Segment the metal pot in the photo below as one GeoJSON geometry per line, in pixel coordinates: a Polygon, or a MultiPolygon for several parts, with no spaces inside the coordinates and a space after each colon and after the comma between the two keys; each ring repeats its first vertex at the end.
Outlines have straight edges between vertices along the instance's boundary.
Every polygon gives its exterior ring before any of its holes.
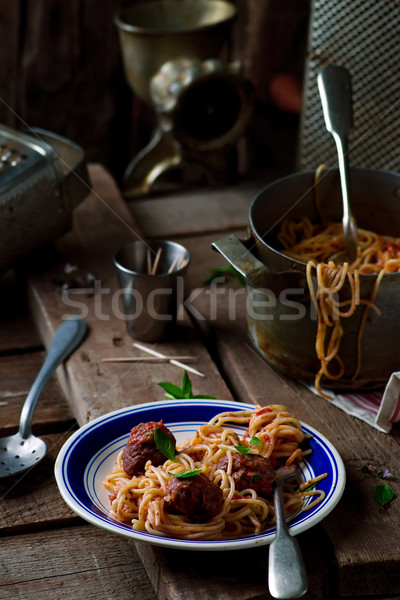
{"type": "MultiPolygon", "coordinates": [[[[297,379],[313,381],[320,367],[315,348],[317,328],[317,316],[309,295],[305,276],[306,264],[288,257],[280,251],[276,236],[282,220],[305,216],[316,222],[320,221],[315,206],[314,171],[298,173],[278,180],[270,184],[257,195],[251,204],[249,217],[252,237],[244,243],[233,235],[212,244],[247,280],[246,313],[249,336],[263,357],[280,370],[297,379]]],[[[380,316],[370,309],[362,337],[361,350],[361,368],[357,378],[352,379],[357,367],[358,347],[358,335],[364,306],[359,307],[353,316],[341,320],[344,332],[339,353],[345,365],[345,373],[340,380],[322,380],[323,386],[335,389],[373,389],[385,386],[391,373],[400,369],[400,319],[398,315],[400,307],[400,274],[384,274],[375,302],[381,312],[380,316]]],[[[353,212],[359,227],[395,237],[400,236],[400,174],[355,168],[350,172],[353,212]]],[[[336,168],[325,172],[318,185],[321,209],[328,220],[341,221],[342,207],[339,176],[336,168]]],[[[370,299],[377,275],[360,275],[361,298],[370,299]]]]}

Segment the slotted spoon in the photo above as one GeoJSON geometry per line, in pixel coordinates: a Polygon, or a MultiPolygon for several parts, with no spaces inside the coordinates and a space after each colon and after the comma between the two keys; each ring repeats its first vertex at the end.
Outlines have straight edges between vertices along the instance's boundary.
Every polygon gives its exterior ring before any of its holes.
{"type": "Polygon", "coordinates": [[[84,337],[87,327],[85,321],[80,318],[69,318],[58,327],[53,337],[43,365],[26,398],[21,413],[18,433],[0,439],[0,479],[17,475],[31,468],[42,460],[47,450],[45,442],[32,434],[31,427],[34,410],[43,388],[56,369],[79,344],[84,337]]]}

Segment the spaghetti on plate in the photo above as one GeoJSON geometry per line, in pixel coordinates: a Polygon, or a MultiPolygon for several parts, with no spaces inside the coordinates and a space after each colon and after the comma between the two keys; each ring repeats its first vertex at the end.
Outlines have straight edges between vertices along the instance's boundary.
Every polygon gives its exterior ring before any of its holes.
{"type": "MultiPolygon", "coordinates": [[[[136,445],[139,439],[142,447],[151,445],[152,438],[158,442],[157,449],[171,450],[171,435],[162,423],[141,424],[132,430],[130,440],[134,440],[129,451],[129,443],[119,454],[115,467],[103,482],[109,493],[111,505],[110,515],[137,530],[159,535],[189,540],[222,540],[257,534],[274,525],[275,519],[272,496],[276,470],[289,467],[301,461],[311,451],[304,448],[305,435],[298,420],[281,405],[271,405],[266,407],[217,414],[210,422],[199,427],[194,437],[174,447],[172,456],[155,465],[157,461],[146,460],[143,471],[132,476],[125,471],[133,464],[127,459],[129,452],[135,457],[135,465],[139,463],[136,445]]],[[[301,484],[297,481],[284,487],[284,507],[287,515],[309,509],[324,498],[324,491],[315,489],[315,483],[327,475],[323,473],[315,479],[301,484]]]]}

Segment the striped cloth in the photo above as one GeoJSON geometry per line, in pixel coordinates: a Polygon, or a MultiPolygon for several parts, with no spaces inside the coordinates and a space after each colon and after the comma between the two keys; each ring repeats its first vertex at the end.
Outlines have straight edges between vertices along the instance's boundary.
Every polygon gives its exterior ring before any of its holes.
{"type": "MultiPolygon", "coordinates": [[[[322,389],[330,398],[329,402],[348,413],[366,422],[382,432],[389,433],[393,423],[400,422],[400,372],[395,372],[391,376],[384,391],[361,393],[334,393],[330,390],[322,389]]],[[[319,395],[314,386],[306,384],[307,387],[317,395],[319,395]]]]}

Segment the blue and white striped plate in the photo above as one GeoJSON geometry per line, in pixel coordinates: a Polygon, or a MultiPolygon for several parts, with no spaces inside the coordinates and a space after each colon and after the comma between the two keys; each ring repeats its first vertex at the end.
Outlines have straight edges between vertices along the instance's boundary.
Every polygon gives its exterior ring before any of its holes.
{"type": "MultiPolygon", "coordinates": [[[[78,515],[89,522],[110,532],[161,546],[184,549],[205,550],[224,550],[248,548],[271,543],[275,536],[275,528],[271,528],[261,534],[231,540],[215,541],[188,541],[158,536],[136,531],[109,516],[110,505],[107,491],[102,484],[106,476],[114,467],[117,455],[127,442],[131,428],[141,422],[162,420],[173,433],[179,443],[191,437],[199,427],[220,412],[253,409],[254,405],[221,400],[167,400],[123,408],[95,419],[75,432],[62,447],[55,463],[55,476],[61,495],[69,507],[78,515]]],[[[346,477],[342,459],[330,442],[313,428],[302,423],[303,431],[313,436],[310,441],[312,453],[300,466],[304,480],[325,472],[329,475],[318,484],[318,489],[322,489],[326,495],[321,503],[307,511],[296,514],[290,521],[290,530],[294,536],[313,526],[329,514],[339,501],[344,490],[346,477]]],[[[234,426],[238,432],[243,432],[246,428],[234,426]]]]}

